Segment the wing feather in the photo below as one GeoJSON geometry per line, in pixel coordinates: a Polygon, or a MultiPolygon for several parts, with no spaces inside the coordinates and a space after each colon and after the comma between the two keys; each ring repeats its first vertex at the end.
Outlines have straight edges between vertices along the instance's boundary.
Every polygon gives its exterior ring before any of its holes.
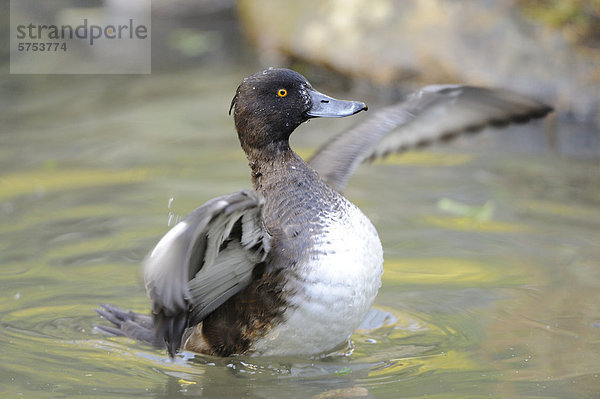
{"type": "Polygon", "coordinates": [[[146,260],[144,274],[147,292],[151,300],[156,334],[165,340],[171,356],[180,346],[183,333],[187,326],[198,323],[227,300],[249,284],[255,266],[264,260],[270,248],[270,238],[262,220],[263,197],[254,190],[243,190],[236,193],[216,198],[193,211],[167,233],[159,242],[146,260]]]}
{"type": "Polygon", "coordinates": [[[360,163],[382,157],[394,152],[400,152],[429,145],[435,142],[452,139],[463,133],[480,131],[487,126],[501,127],[511,123],[522,123],[534,118],[542,117],[551,112],[552,108],[538,101],[509,90],[457,85],[434,85],[425,87],[409,96],[405,101],[382,109],[355,127],[336,136],[317,151],[308,163],[333,187],[339,191],[343,189],[356,168],[360,163]]]}

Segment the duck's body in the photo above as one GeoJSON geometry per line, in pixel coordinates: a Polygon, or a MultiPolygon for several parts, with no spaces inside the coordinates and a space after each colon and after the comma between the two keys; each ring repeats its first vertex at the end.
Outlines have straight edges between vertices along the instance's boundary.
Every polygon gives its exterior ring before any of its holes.
{"type": "MultiPolygon", "coordinates": [[[[466,91],[462,101],[476,100],[477,113],[490,107],[487,124],[545,115],[551,108],[509,92],[483,90],[484,96],[492,105],[481,103],[481,91],[460,86],[445,86],[420,93],[384,122],[384,131],[365,124],[369,130],[366,135],[358,128],[346,133],[354,140],[340,147],[335,139],[318,153],[311,163],[318,166],[319,174],[289,147],[289,136],[298,125],[312,117],[338,117],[351,115],[367,108],[363,103],[336,100],[315,91],[301,74],[285,69],[271,69],[245,79],[239,87],[232,103],[237,131],[251,169],[254,188],[214,199],[194,211],[165,235],[149,256],[145,268],[146,287],[152,303],[152,319],[107,305],[100,313],[119,328],[101,327],[104,331],[136,338],[166,346],[171,356],[179,349],[220,356],[235,354],[280,355],[315,355],[330,351],[347,340],[364,318],[373,303],[381,283],[383,259],[381,243],[374,227],[362,212],[339,193],[358,161],[388,149],[376,146],[388,130],[408,123],[420,111],[434,109],[433,115],[439,115],[440,106],[455,102],[466,91]]],[[[406,134],[407,139],[392,138],[396,149],[423,143],[406,134]]],[[[463,127],[472,129],[471,123],[481,123],[471,108],[463,127]]],[[[428,141],[455,133],[437,130],[429,132],[428,141]]]]}
{"type": "Polygon", "coordinates": [[[264,270],[260,277],[209,316],[186,341],[184,348],[193,351],[220,355],[240,352],[265,355],[305,354],[314,355],[330,350],[348,338],[360,323],[371,306],[381,284],[383,258],[381,244],[375,229],[367,217],[354,205],[328,186],[300,157],[288,148],[278,148],[265,159],[250,159],[255,166],[255,188],[265,199],[263,211],[265,226],[270,235],[270,251],[264,262],[264,270]],[[221,339],[230,336],[232,314],[239,326],[234,329],[245,332],[241,337],[235,336],[227,343],[221,339]]]}
{"type": "Polygon", "coordinates": [[[266,198],[264,213],[267,230],[272,234],[271,249],[266,270],[282,270],[284,295],[288,304],[282,316],[282,322],[255,344],[253,350],[261,354],[318,354],[331,349],[348,338],[361,322],[372,304],[381,284],[383,257],[380,241],[375,229],[367,217],[354,205],[327,185],[312,168],[290,150],[286,150],[272,166],[273,176],[266,172],[256,180],[256,189],[266,198]],[[284,181],[280,181],[279,176],[286,176],[284,181]]]}

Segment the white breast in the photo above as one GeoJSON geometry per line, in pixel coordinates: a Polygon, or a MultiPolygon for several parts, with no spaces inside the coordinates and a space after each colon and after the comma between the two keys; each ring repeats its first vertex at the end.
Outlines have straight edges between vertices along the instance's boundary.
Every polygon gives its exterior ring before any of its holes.
{"type": "Polygon", "coordinates": [[[317,244],[304,264],[298,264],[298,277],[292,277],[286,285],[286,289],[295,293],[289,300],[291,305],[285,315],[284,321],[253,346],[254,353],[262,355],[290,355],[295,354],[312,355],[324,353],[345,342],[362,321],[372,304],[381,285],[381,276],[383,272],[383,254],[381,244],[375,228],[366,216],[355,206],[344,199],[345,203],[335,215],[328,215],[325,222],[327,226],[316,236],[317,244]]]}

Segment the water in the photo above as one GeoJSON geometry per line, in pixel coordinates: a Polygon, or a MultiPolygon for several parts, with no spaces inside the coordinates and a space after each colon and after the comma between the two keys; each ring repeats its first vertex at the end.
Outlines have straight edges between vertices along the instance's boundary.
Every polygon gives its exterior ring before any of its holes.
{"type": "MultiPolygon", "coordinates": [[[[544,135],[543,123],[488,133],[445,147],[396,157],[359,169],[345,193],[373,220],[383,242],[386,260],[383,284],[375,306],[394,315],[397,321],[377,329],[358,331],[353,337],[353,348],[322,358],[179,358],[172,363],[164,353],[124,338],[110,338],[97,333],[92,326],[103,321],[93,312],[99,303],[113,303],[142,312],[148,307],[140,276],[140,261],[174,221],[208,199],[249,186],[249,173],[227,110],[238,81],[253,70],[205,69],[142,77],[12,77],[1,113],[0,163],[0,396],[9,398],[202,397],[311,398],[368,397],[382,398],[451,397],[600,398],[600,169],[597,160],[566,158],[541,149],[531,150],[505,144],[544,135]]],[[[293,146],[306,155],[331,133],[351,124],[353,120],[312,121],[295,132],[293,146]]]]}

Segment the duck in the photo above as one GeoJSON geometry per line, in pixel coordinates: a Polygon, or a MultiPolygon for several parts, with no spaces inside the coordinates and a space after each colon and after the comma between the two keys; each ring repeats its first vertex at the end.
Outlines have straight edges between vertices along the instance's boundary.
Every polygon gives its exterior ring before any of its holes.
{"type": "Polygon", "coordinates": [[[222,357],[237,355],[264,356],[302,355],[320,356],[345,345],[372,307],[382,282],[383,249],[376,229],[367,216],[341,193],[359,164],[393,153],[405,151],[452,139],[466,132],[480,131],[489,126],[499,127],[543,117],[552,111],[551,107],[539,101],[506,89],[493,89],[462,85],[429,85],[410,95],[405,101],[381,109],[354,127],[334,136],[306,162],[290,146],[289,138],[296,128],[310,119],[348,117],[369,109],[364,102],[340,100],[319,92],[300,73],[284,68],[270,68],[243,79],[230,105],[240,144],[248,160],[253,188],[214,198],[190,213],[163,236],[144,261],[144,282],[151,305],[150,315],[133,312],[105,303],[96,311],[112,324],[96,326],[102,333],[129,337],[166,349],[171,358],[183,351],[222,357]]]}

